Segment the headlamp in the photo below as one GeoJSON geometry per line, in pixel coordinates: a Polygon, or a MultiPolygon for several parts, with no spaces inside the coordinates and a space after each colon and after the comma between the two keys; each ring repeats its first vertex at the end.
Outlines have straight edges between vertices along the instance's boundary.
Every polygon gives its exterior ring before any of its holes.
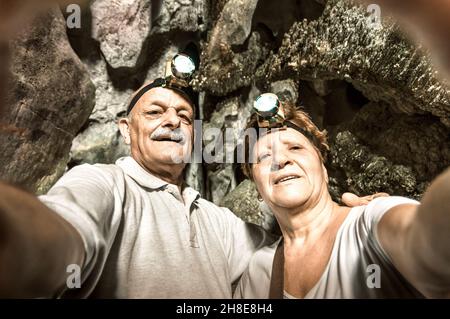
{"type": "Polygon", "coordinates": [[[195,70],[195,66],[194,62],[189,56],[185,54],[179,53],[172,59],[171,64],[171,70],[173,75],[178,78],[186,80],[191,78],[195,70]]]}
{"type": "Polygon", "coordinates": [[[134,106],[143,95],[152,88],[159,87],[169,88],[177,91],[187,97],[188,97],[192,104],[194,104],[195,98],[195,94],[189,84],[190,81],[195,71],[195,63],[188,55],[181,53],[177,53],[172,59],[167,61],[165,67],[165,73],[164,78],[157,78],[151,83],[141,88],[135,95],[129,104],[127,110],[127,114],[129,114],[134,106]]]}
{"type": "Polygon", "coordinates": [[[272,93],[264,93],[259,96],[255,101],[253,107],[258,117],[258,125],[263,128],[282,127],[285,121],[285,118],[281,103],[277,96],[272,93]]]}
{"type": "Polygon", "coordinates": [[[167,61],[166,66],[165,74],[166,86],[171,87],[189,87],[189,81],[192,77],[195,70],[195,65],[193,61],[189,56],[185,54],[179,53],[174,56],[170,61],[167,61]]]}
{"type": "Polygon", "coordinates": [[[253,109],[257,115],[258,127],[261,128],[266,128],[269,130],[273,128],[278,128],[285,129],[289,127],[296,130],[302,134],[310,140],[317,147],[321,149],[320,143],[315,136],[305,129],[295,124],[289,120],[286,120],[282,104],[276,94],[270,93],[264,93],[257,97],[254,102],[253,109]]]}

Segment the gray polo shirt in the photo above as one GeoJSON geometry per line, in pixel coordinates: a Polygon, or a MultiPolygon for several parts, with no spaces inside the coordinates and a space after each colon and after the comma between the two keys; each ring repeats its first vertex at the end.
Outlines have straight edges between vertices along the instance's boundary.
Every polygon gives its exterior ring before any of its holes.
{"type": "Polygon", "coordinates": [[[181,194],[177,187],[157,178],[146,171],[130,156],[118,160],[115,165],[98,164],[94,165],[84,164],[71,169],[56,183],[46,195],[39,197],[41,201],[60,215],[76,228],[84,241],[86,259],[81,268],[81,288],[69,289],[64,292],[63,297],[136,298],[232,298],[231,286],[245,270],[252,255],[257,249],[275,240],[257,226],[245,223],[226,208],[221,208],[201,198],[198,192],[189,187],[184,187],[181,194]]]}
{"type": "MultiPolygon", "coordinates": [[[[305,299],[340,298],[419,298],[423,297],[413,286],[409,284],[395,268],[391,259],[381,246],[377,234],[377,225],[385,213],[394,206],[402,204],[420,204],[416,201],[401,197],[392,196],[373,200],[367,205],[352,208],[345,220],[338,230],[330,258],[321,277],[312,289],[306,294],[305,299]]],[[[273,259],[279,240],[275,243],[264,247],[257,251],[251,260],[248,268],[241,279],[235,293],[235,298],[259,298],[264,299],[269,297],[270,284],[273,259]]],[[[285,292],[283,297],[290,299],[294,297],[285,292]]]]}

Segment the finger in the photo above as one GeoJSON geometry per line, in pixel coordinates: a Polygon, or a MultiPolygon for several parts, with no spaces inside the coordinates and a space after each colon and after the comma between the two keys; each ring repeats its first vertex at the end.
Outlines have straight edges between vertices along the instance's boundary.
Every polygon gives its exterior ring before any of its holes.
{"type": "Polygon", "coordinates": [[[373,198],[384,197],[389,197],[390,195],[388,193],[380,192],[379,193],[373,194],[373,198]]]}
{"type": "Polygon", "coordinates": [[[346,192],[348,193],[344,193],[341,198],[342,202],[347,206],[352,207],[363,205],[366,201],[356,195],[352,193],[346,192]]]}

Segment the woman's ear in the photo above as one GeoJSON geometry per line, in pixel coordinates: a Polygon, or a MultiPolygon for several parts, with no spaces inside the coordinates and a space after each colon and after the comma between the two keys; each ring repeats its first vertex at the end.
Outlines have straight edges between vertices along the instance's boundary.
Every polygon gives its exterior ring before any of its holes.
{"type": "Polygon", "coordinates": [[[325,167],[324,163],[322,163],[322,168],[325,179],[327,184],[329,184],[329,179],[327,169],[325,167]]]}
{"type": "Polygon", "coordinates": [[[131,144],[130,131],[130,125],[129,121],[131,121],[127,118],[121,118],[118,123],[119,129],[122,136],[123,137],[126,144],[129,145],[131,144]]]}

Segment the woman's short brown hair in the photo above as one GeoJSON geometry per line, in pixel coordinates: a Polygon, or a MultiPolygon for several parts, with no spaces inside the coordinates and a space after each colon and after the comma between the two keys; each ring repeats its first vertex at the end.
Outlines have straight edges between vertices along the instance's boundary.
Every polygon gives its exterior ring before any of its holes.
{"type": "MultiPolygon", "coordinates": [[[[314,138],[307,138],[313,145],[319,155],[320,159],[324,162],[326,161],[328,150],[329,152],[329,146],[327,142],[327,134],[326,130],[321,131],[312,121],[309,115],[295,106],[295,105],[289,102],[283,102],[283,109],[286,121],[288,121],[305,130],[310,135],[314,138]]],[[[242,165],[242,169],[245,175],[253,181],[253,178],[251,169],[252,161],[250,161],[253,145],[250,145],[251,142],[249,136],[244,136],[244,143],[245,161],[242,165]]],[[[259,128],[257,114],[253,113],[247,122],[246,129],[252,128],[258,130],[259,128]]]]}

